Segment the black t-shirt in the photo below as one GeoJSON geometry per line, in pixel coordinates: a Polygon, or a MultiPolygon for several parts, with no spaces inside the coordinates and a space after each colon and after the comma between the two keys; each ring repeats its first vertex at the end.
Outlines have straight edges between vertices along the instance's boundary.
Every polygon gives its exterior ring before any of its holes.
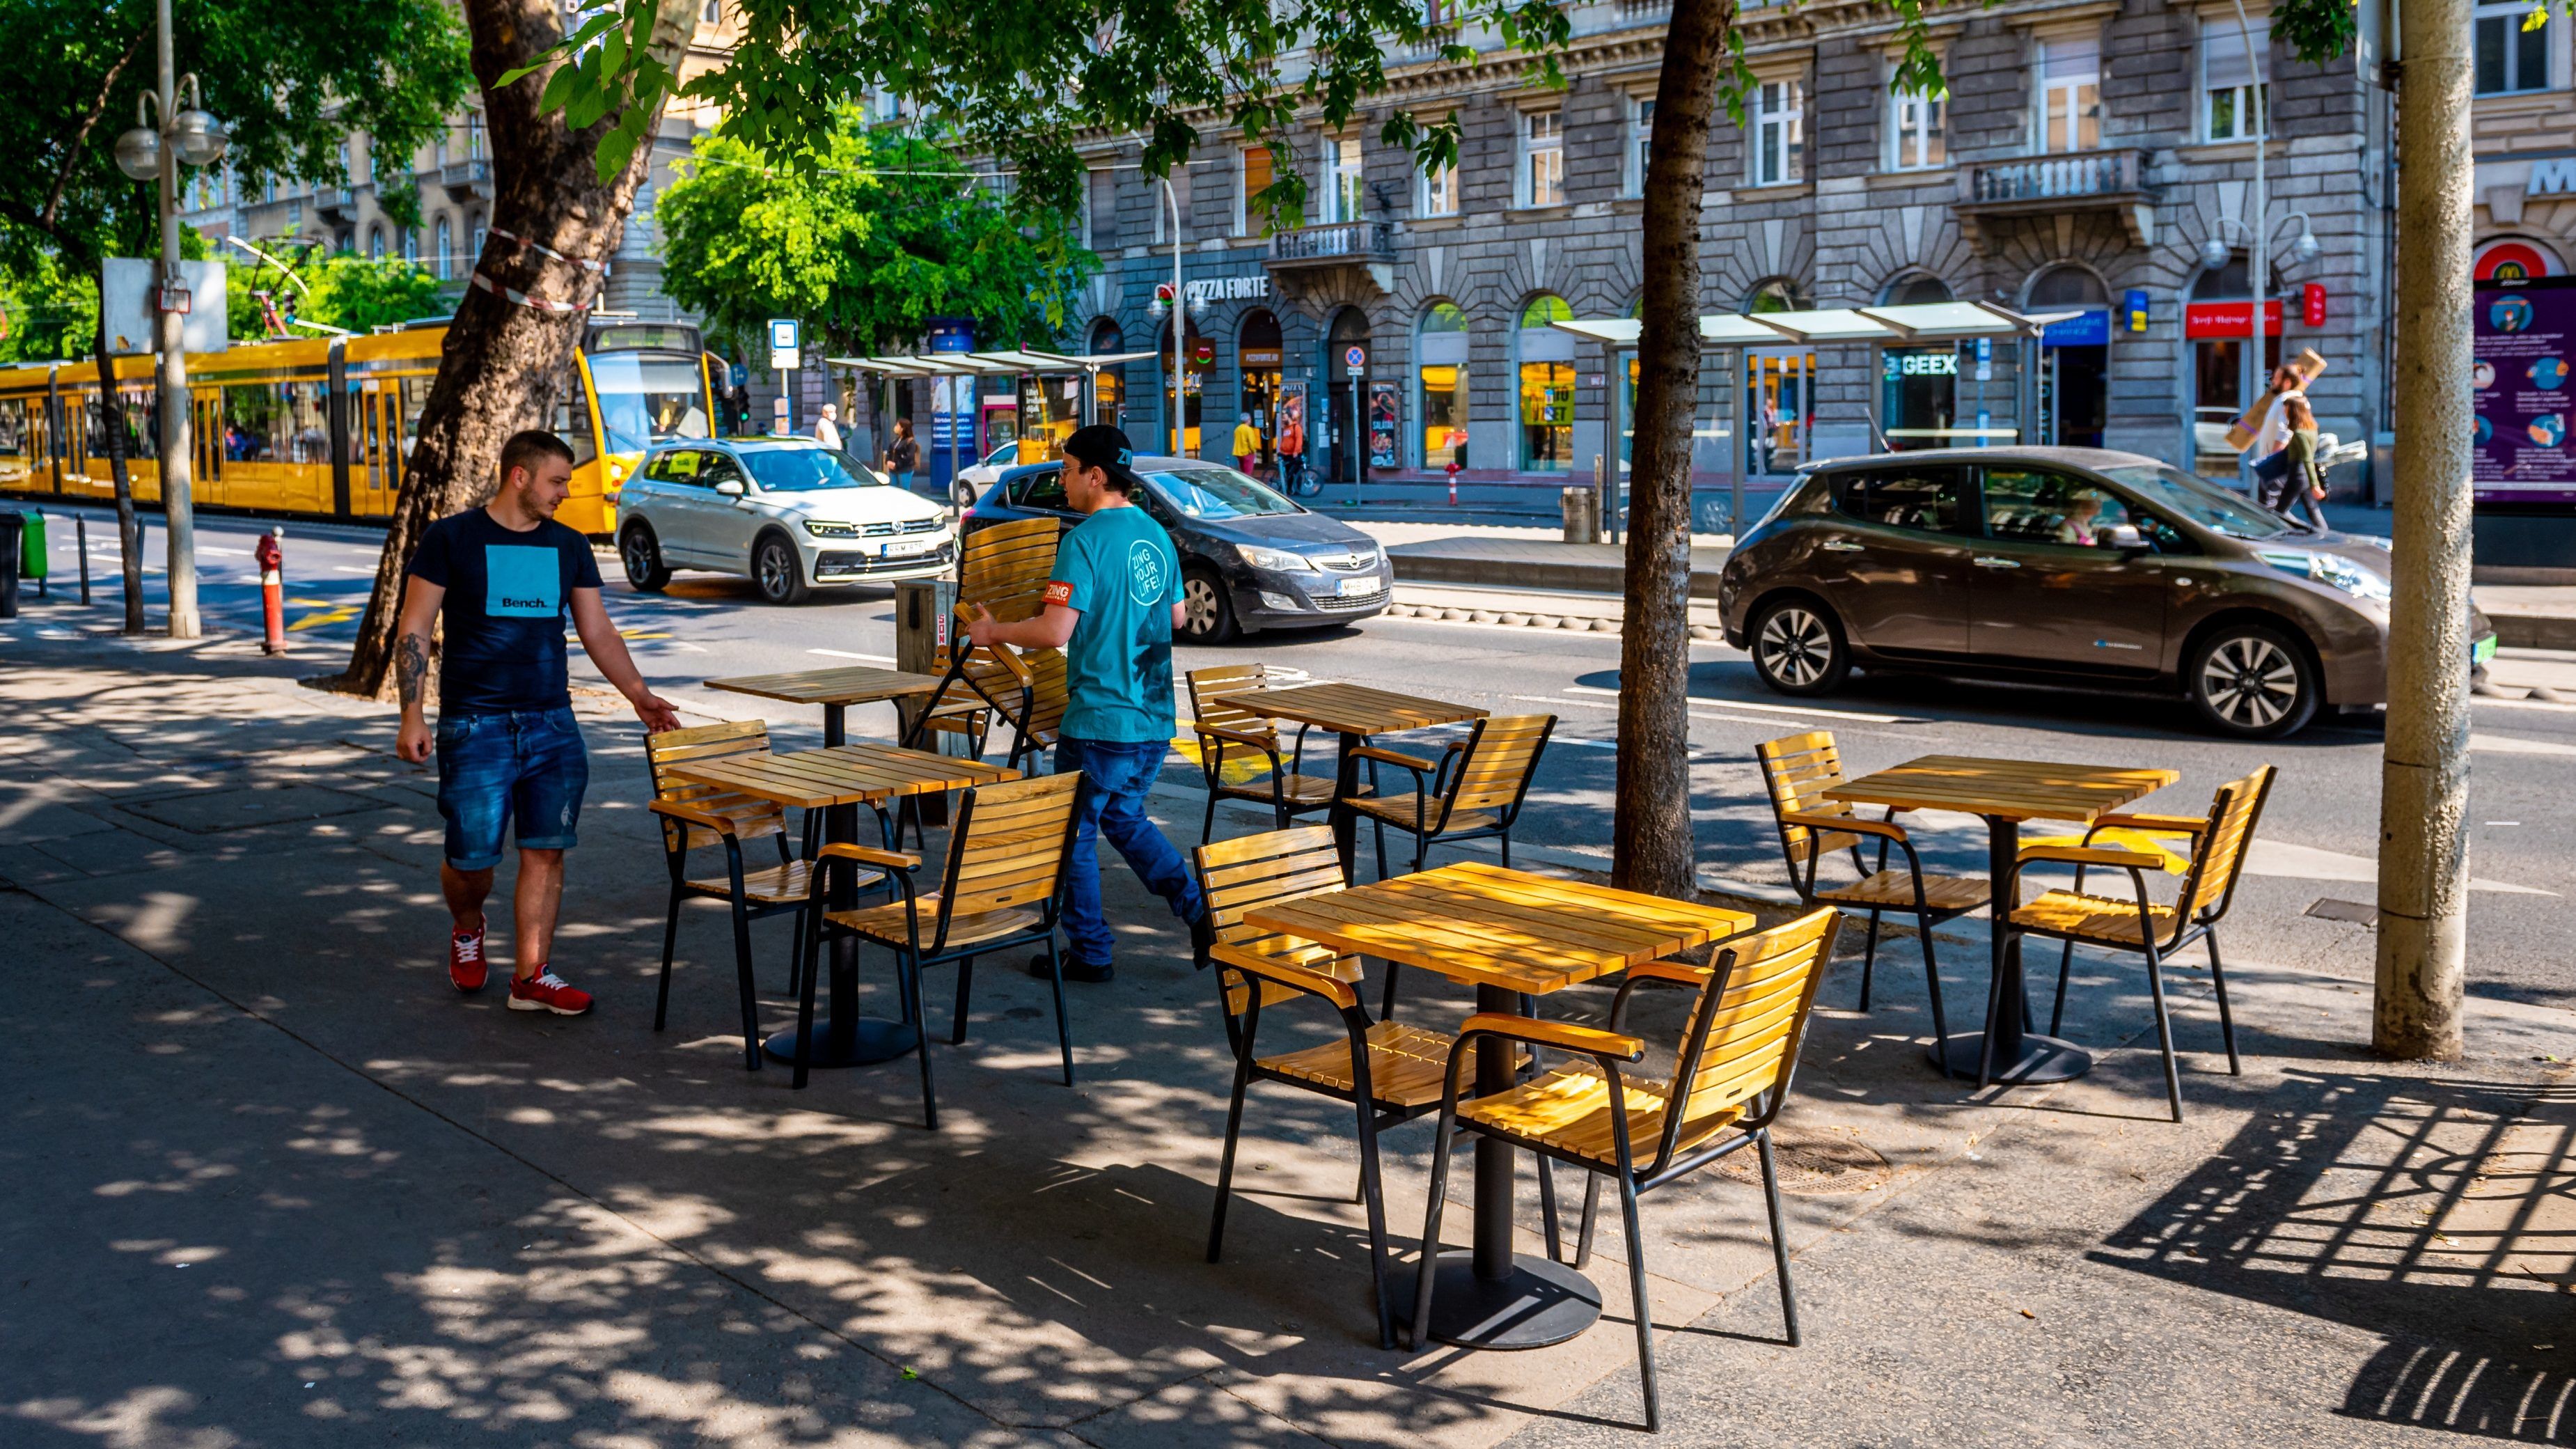
{"type": "Polygon", "coordinates": [[[564,708],[570,704],[564,631],[573,588],[599,589],[603,582],[586,538],[552,519],[525,533],[507,529],[480,508],[437,521],[426,531],[405,572],[444,589],[440,705],[443,713],[483,714],[564,708]]]}

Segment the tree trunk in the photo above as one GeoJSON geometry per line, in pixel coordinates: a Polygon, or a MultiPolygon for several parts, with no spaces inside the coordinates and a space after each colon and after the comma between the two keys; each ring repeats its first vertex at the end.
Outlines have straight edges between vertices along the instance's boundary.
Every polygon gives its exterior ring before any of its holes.
{"type": "MultiPolygon", "coordinates": [[[[497,455],[510,434],[546,424],[579,346],[584,315],[510,302],[503,292],[470,285],[462,294],[403,474],[373,588],[340,690],[380,698],[390,697],[390,664],[404,568],[422,533],[433,521],[487,502],[497,487],[497,455]]],[[[562,112],[541,113],[537,105],[552,65],[500,90],[492,82],[562,40],[562,7],[554,0],[466,0],[472,64],[484,92],[496,190],[491,237],[476,269],[499,289],[586,308],[598,299],[605,274],[538,251],[530,243],[603,266],[615,251],[653,148],[644,144],[607,186],[596,180],[595,147],[613,124],[613,115],[578,133],[567,129],[562,112]]],[[[665,63],[676,66],[695,8],[681,0],[662,0],[652,48],[665,63]]]]}
{"type": "MultiPolygon", "coordinates": [[[[134,503],[125,446],[122,406],[107,345],[103,298],[102,319],[95,343],[95,360],[102,396],[101,411],[118,523],[124,598],[124,634],[145,633],[142,532],[134,503]]],[[[99,266],[93,262],[87,270],[96,275],[99,266]]]]}
{"type": "Polygon", "coordinates": [[[1690,818],[1687,734],[1689,535],[1693,423],[1701,363],[1699,226],[1707,148],[1736,0],[1676,0],[1664,52],[1644,187],[1642,328],[1638,346],[1639,381],[1634,430],[1618,729],[1614,879],[1621,887],[1687,898],[1695,889],[1695,850],[1690,818]]]}
{"type": "Polygon", "coordinates": [[[2395,503],[2383,785],[2373,1047],[2391,1058],[2449,1058],[2461,1055],[2467,877],[2468,684],[2473,362],[2471,85],[2469,0],[2409,0],[2402,15],[2398,204],[2395,503]]]}

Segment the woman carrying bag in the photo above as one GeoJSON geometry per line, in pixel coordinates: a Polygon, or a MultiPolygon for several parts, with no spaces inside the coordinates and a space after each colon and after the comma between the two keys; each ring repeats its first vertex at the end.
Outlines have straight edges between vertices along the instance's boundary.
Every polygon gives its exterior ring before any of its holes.
{"type": "Polygon", "coordinates": [[[2294,507],[2303,506],[2310,521],[2320,532],[2330,528],[2319,505],[2326,495],[2323,472],[2318,460],[2318,436],[2314,414],[2305,396],[2293,393],[2281,399],[2282,421],[2286,424],[2282,446],[2256,464],[2258,501],[2289,518],[2294,507]]]}

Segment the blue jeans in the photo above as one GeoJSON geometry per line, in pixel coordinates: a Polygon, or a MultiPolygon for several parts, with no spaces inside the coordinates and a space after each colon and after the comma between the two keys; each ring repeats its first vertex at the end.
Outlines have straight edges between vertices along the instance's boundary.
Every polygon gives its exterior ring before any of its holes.
{"type": "Polygon", "coordinates": [[[1199,888],[1183,857],[1145,813],[1145,800],[1169,748],[1166,741],[1131,743],[1064,738],[1056,744],[1056,773],[1079,772],[1088,778],[1078,810],[1066,884],[1063,926],[1075,959],[1090,965],[1111,965],[1114,937],[1105,920],[1101,896],[1098,840],[1105,835],[1148,888],[1166,900],[1180,920],[1193,920],[1204,910],[1199,888]]]}
{"type": "Polygon", "coordinates": [[[570,708],[486,714],[442,714],[434,732],[439,771],[438,803],[445,822],[446,864],[461,872],[495,868],[502,858],[505,829],[513,826],[520,849],[568,849],[575,845],[578,814],[587,783],[587,764],[581,732],[570,708]]]}

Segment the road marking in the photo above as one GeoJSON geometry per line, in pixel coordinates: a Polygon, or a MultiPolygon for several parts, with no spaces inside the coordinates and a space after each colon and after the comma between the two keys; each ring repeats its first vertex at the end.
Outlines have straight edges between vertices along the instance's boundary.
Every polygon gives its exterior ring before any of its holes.
{"type": "Polygon", "coordinates": [[[233,556],[249,556],[250,550],[235,549],[200,543],[196,547],[198,553],[233,556]]]}
{"type": "Polygon", "coordinates": [[[2564,713],[2576,713],[2576,704],[2557,703],[2524,699],[2519,700],[2491,698],[2481,696],[2473,698],[2472,703],[2479,707],[2492,707],[2508,709],[2564,713]]]}
{"type": "Polygon", "coordinates": [[[363,603],[354,603],[334,607],[322,612],[307,615],[294,621],[287,626],[290,631],[337,624],[354,619],[363,610],[363,603]]]}
{"type": "MultiPolygon", "coordinates": [[[[1395,624],[1422,623],[1436,626],[1475,629],[1504,630],[1526,635],[1535,633],[1543,637],[1558,637],[1576,639],[1595,639],[1615,643],[1620,639],[1617,631],[1577,631],[1498,623],[1481,623],[1470,620],[1449,620],[1428,618],[1418,615],[1391,617],[1379,615],[1351,622],[1358,624],[1380,622],[1395,624]]],[[[1724,647],[1722,640],[1705,640],[1694,638],[1687,641],[1694,647],[1724,647]]]]}
{"type": "MultiPolygon", "coordinates": [[[[1715,709],[1749,711],[1758,713],[1835,718],[1868,723],[1894,724],[1927,722],[1918,717],[1900,716],[1810,707],[1800,707],[1694,697],[1689,702],[1693,707],[1704,706],[1715,709]]],[[[1616,698],[1620,691],[1589,686],[1568,685],[1568,693],[1604,696],[1616,698]]]]}
{"type": "Polygon", "coordinates": [[[809,648],[806,652],[814,655],[850,659],[865,662],[893,665],[898,661],[892,657],[825,648],[809,648]]]}
{"type": "Polygon", "coordinates": [[[2473,732],[2468,739],[2469,748],[2473,751],[2549,755],[2576,755],[2576,746],[2560,742],[2491,735],[2473,732]]]}
{"type": "Polygon", "coordinates": [[[346,565],[332,565],[331,567],[334,571],[372,576],[377,572],[377,568],[346,565]]]}
{"type": "MultiPolygon", "coordinates": [[[[2282,841],[2257,838],[2249,845],[2242,870],[2248,875],[2353,882],[2375,882],[2378,878],[2378,863],[2366,857],[2282,841]]],[[[2555,897],[2557,892],[2474,877],[2469,883],[2469,890],[2555,897]]]]}

